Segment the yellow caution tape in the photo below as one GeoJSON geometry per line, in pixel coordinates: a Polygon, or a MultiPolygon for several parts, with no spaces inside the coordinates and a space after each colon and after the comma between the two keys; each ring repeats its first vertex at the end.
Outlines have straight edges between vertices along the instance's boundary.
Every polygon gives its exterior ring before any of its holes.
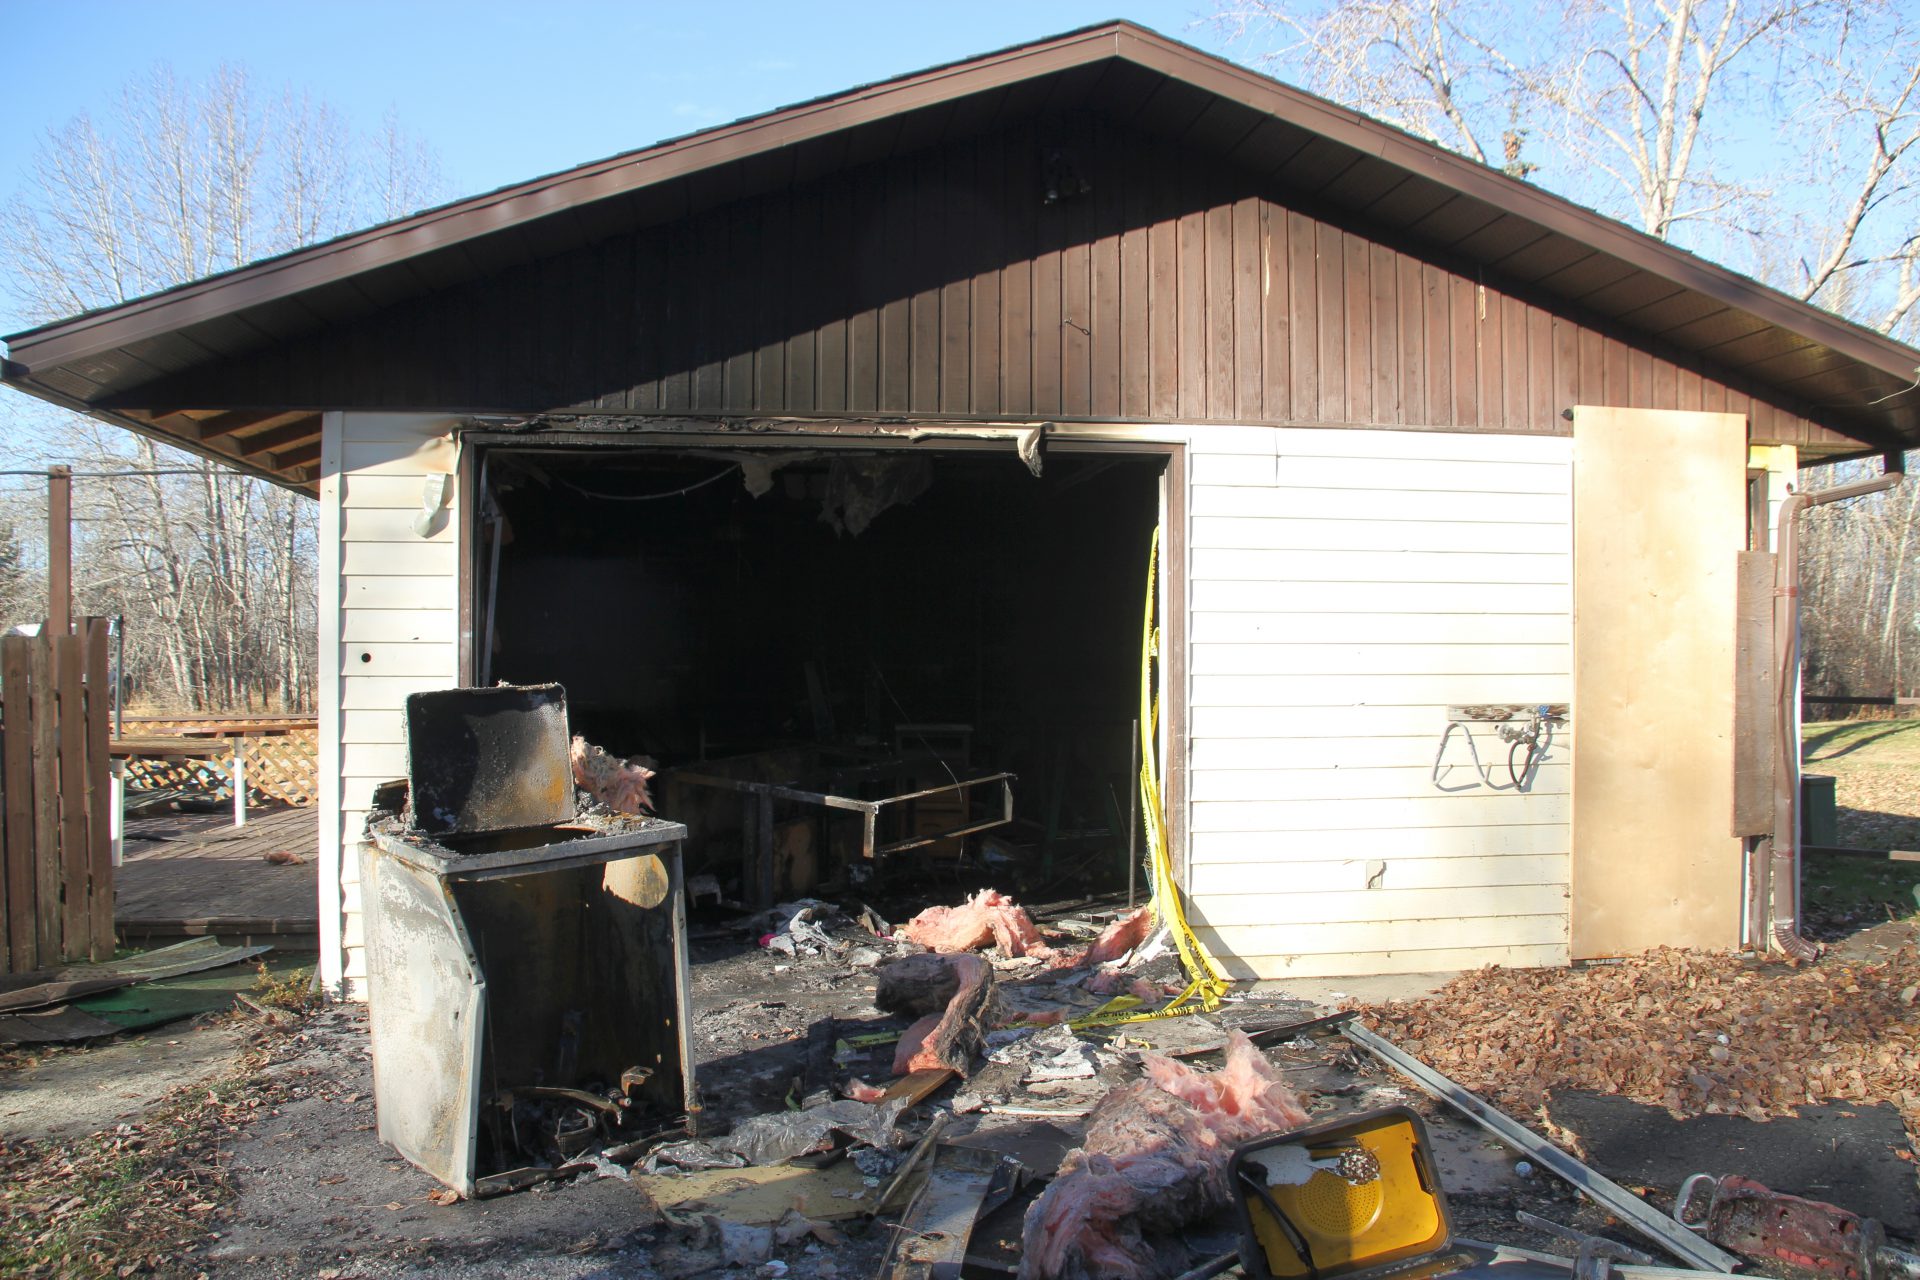
{"type": "Polygon", "coordinates": [[[1168,926],[1191,985],[1155,1016],[1217,1008],[1231,982],[1194,933],[1185,916],[1181,892],[1174,879],[1161,801],[1156,748],[1160,711],[1154,676],[1161,634],[1157,625],[1157,577],[1160,530],[1155,528],[1150,549],[1143,628],[1140,697],[1142,727],[1140,789],[1150,861],[1151,905],[1155,920],[1168,926]]]}

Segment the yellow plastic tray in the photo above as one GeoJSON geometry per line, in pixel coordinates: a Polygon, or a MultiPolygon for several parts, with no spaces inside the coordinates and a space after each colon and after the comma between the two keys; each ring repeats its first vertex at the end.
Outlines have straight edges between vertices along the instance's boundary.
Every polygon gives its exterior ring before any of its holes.
{"type": "Polygon", "coordinates": [[[1399,1268],[1450,1247],[1451,1226],[1443,1192],[1434,1174],[1426,1132],[1417,1114],[1398,1106],[1252,1142],[1236,1150],[1228,1171],[1242,1226],[1242,1263],[1255,1280],[1328,1280],[1399,1268]],[[1356,1184],[1325,1166],[1359,1150],[1377,1161],[1378,1176],[1356,1184]],[[1291,1233],[1276,1217],[1275,1209],[1292,1227],[1291,1233]]]}

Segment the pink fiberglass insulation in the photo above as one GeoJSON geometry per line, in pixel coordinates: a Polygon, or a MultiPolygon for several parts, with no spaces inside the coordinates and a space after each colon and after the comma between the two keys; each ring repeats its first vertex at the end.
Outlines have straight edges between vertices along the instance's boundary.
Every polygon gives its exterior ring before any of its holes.
{"type": "Polygon", "coordinates": [[[987,888],[957,907],[933,906],[921,912],[900,929],[899,936],[937,952],[953,954],[979,950],[990,944],[999,946],[1002,954],[1011,957],[1053,955],[1026,912],[1009,897],[987,888]]]}
{"type": "Polygon", "coordinates": [[[571,741],[570,758],[575,783],[615,812],[636,815],[653,813],[648,784],[655,771],[637,759],[629,760],[616,757],[576,735],[571,741]]]}
{"type": "Polygon", "coordinates": [[[1074,963],[1104,964],[1120,959],[1144,941],[1152,926],[1152,914],[1150,906],[1143,906],[1111,923],[1093,942],[1082,957],[1075,957],[1074,963]]]}
{"type": "Polygon", "coordinates": [[[912,1023],[901,1035],[892,1065],[892,1071],[895,1076],[905,1076],[918,1068],[912,1065],[925,1052],[926,1043],[942,1020],[942,1014],[929,1014],[912,1023]]]}
{"type": "Polygon", "coordinates": [[[1298,1128],[1307,1122],[1301,1102],[1247,1037],[1237,1030],[1230,1034],[1224,1067],[1218,1072],[1200,1071],[1155,1055],[1144,1056],[1145,1077],[1108,1093],[1089,1115],[1084,1145],[1066,1158],[1056,1179],[1027,1211],[1019,1280],[1154,1280],[1175,1274],[1187,1265],[1185,1250],[1169,1234],[1228,1205],[1226,1166],[1234,1148],[1258,1136],[1298,1128]]]}

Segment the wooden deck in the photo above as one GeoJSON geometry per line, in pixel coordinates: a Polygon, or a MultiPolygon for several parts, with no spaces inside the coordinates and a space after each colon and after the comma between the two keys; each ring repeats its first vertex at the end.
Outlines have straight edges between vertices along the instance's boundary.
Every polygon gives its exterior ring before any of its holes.
{"type": "Polygon", "coordinates": [[[317,947],[317,811],[312,808],[284,808],[253,813],[244,829],[233,827],[230,813],[171,814],[128,821],[125,831],[123,864],[117,871],[116,930],[123,945],[213,933],[224,939],[265,941],[290,950],[317,947]],[[291,853],[302,860],[285,866],[267,859],[277,853],[291,853]]]}

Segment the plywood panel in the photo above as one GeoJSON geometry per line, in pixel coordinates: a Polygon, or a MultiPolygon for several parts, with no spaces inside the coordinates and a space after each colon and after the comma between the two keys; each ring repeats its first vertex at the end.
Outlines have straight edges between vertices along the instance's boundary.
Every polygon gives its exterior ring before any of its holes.
{"type": "Polygon", "coordinates": [[[1726,834],[1732,803],[1736,559],[1745,543],[1746,424],[1738,415],[1579,408],[1575,410],[1575,504],[1584,516],[1575,529],[1577,671],[1572,701],[1582,745],[1574,764],[1573,954],[1581,958],[1625,954],[1660,945],[1726,949],[1738,941],[1741,843],[1726,834]]]}

